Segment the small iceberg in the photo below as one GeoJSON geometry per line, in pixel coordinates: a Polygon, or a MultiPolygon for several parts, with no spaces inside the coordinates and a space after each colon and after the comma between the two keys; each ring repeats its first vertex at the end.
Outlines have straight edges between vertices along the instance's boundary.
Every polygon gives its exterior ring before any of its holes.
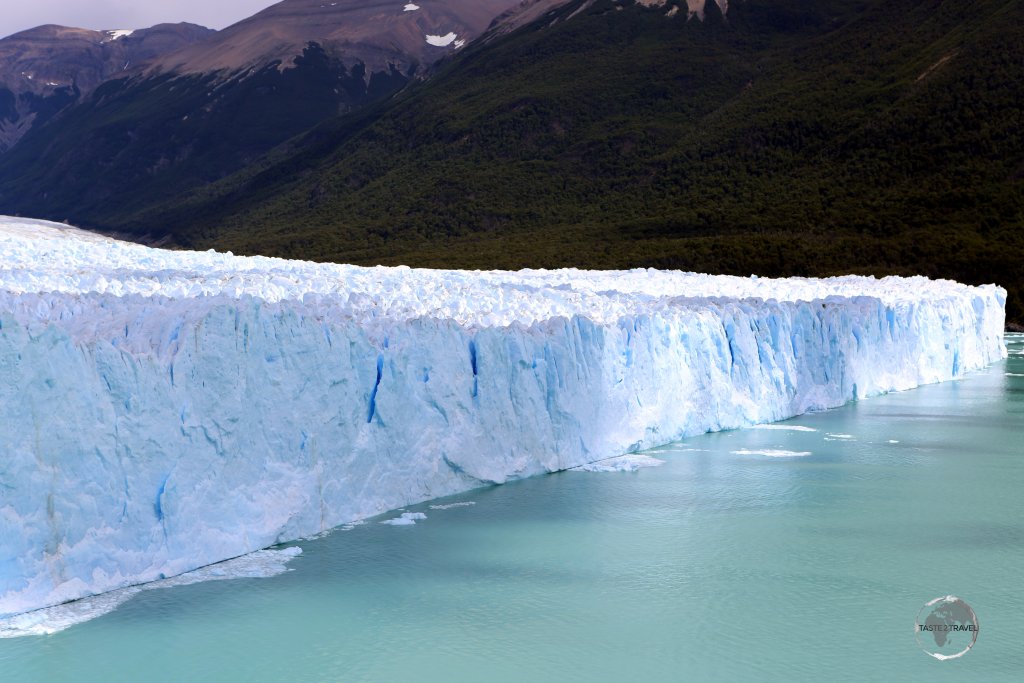
{"type": "Polygon", "coordinates": [[[380,522],[382,524],[396,526],[406,526],[415,525],[418,520],[423,520],[427,519],[427,515],[420,512],[404,512],[401,516],[380,522]]]}
{"type": "Polygon", "coordinates": [[[813,455],[811,452],[803,451],[799,452],[795,451],[772,449],[759,449],[755,450],[749,449],[742,449],[730,452],[735,455],[759,455],[769,457],[800,457],[813,455]]]}
{"type": "Polygon", "coordinates": [[[607,459],[573,468],[568,471],[589,472],[634,472],[642,468],[662,466],[666,461],[649,456],[638,454],[631,454],[607,459]]]}

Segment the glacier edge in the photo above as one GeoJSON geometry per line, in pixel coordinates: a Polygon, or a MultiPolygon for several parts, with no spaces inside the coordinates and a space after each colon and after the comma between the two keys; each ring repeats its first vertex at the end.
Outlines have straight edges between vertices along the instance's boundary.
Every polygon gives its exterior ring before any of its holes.
{"type": "Polygon", "coordinates": [[[1002,358],[1005,290],[914,278],[803,280],[759,280],[649,271],[480,273],[361,268],[146,249],[40,222],[0,218],[0,420],[0,617],[174,575],[403,506],[489,484],[570,468],[705,432],[774,421],[872,395],[952,379],[1002,358]]]}

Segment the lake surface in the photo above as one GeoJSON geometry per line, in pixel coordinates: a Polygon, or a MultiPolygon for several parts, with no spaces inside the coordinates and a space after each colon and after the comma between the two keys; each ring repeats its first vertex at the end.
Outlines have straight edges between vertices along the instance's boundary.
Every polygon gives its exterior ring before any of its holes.
{"type": "Polygon", "coordinates": [[[287,565],[292,570],[270,578],[217,581],[141,592],[108,614],[49,636],[0,639],[0,682],[226,681],[706,681],[937,680],[1018,681],[1024,665],[1024,336],[1008,336],[1009,360],[959,381],[876,398],[781,423],[797,429],[754,429],[707,435],[647,453],[665,464],[629,472],[563,472],[408,508],[427,516],[410,525],[379,524],[396,513],[298,545],[304,551],[287,565]],[[942,662],[923,654],[915,641],[914,619],[925,602],[951,593],[974,608],[981,628],[976,646],[961,659],[942,662]]]}

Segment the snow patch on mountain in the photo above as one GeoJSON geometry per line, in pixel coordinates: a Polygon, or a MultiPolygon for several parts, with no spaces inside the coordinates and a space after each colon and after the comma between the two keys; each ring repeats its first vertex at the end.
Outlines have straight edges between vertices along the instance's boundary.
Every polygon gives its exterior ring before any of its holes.
{"type": "Polygon", "coordinates": [[[130,36],[135,33],[135,29],[122,29],[118,30],[110,30],[105,32],[110,41],[114,41],[130,36]]]}
{"type": "Polygon", "coordinates": [[[456,33],[451,32],[444,36],[436,35],[426,35],[425,38],[427,43],[433,46],[442,47],[446,47],[456,42],[458,37],[456,33]]]}

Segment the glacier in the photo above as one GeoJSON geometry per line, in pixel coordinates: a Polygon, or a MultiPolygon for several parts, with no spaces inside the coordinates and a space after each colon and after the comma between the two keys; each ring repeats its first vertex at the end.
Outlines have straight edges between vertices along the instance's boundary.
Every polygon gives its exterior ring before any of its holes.
{"type": "Polygon", "coordinates": [[[1004,357],[1004,289],[914,278],[756,279],[649,270],[477,272],[358,267],[148,248],[42,221],[0,217],[0,618],[173,576],[417,502],[542,473],[570,469],[711,431],[767,423],[877,394],[952,379],[1004,357]]]}

